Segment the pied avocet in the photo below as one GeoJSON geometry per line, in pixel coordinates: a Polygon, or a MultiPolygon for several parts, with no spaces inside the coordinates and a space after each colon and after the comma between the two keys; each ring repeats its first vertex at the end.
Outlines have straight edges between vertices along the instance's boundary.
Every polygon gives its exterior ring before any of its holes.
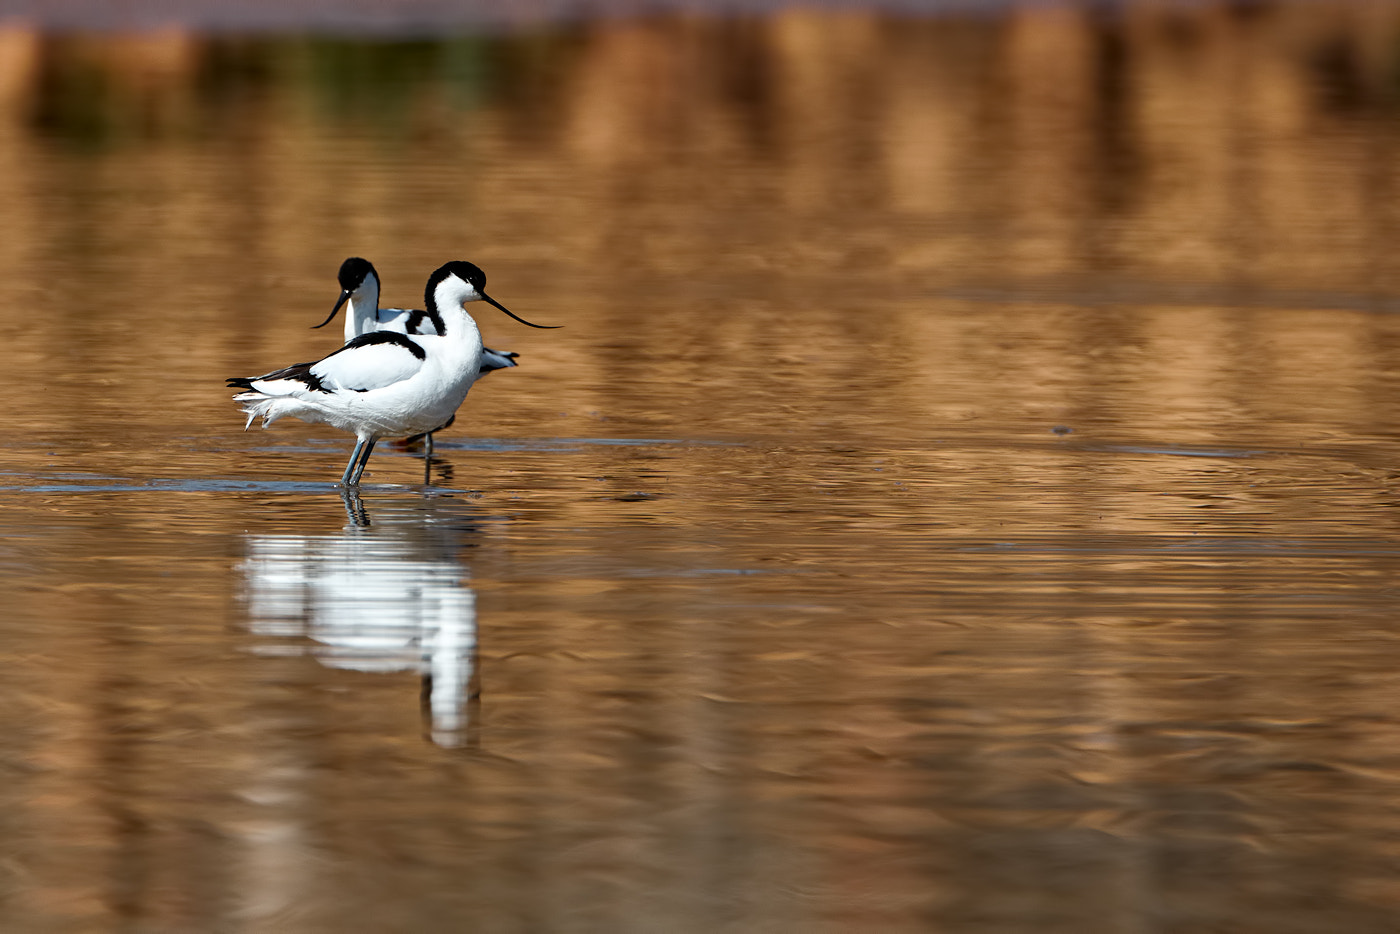
{"type": "Polygon", "coordinates": [[[425,315],[432,325],[432,333],[409,334],[393,330],[375,330],[355,336],[339,349],[316,362],[293,365],[258,377],[228,379],[228,386],[246,390],[234,396],[248,417],[245,430],[259,417],[266,428],[285,415],[315,423],[322,423],[355,434],[357,443],[340,482],[348,487],[357,486],[373,448],[380,438],[434,431],[448,422],[480,374],[483,349],[478,328],[463,306],[471,301],[485,301],[529,327],[546,328],[521,319],[485,293],[485,273],[472,263],[456,260],[440,267],[429,277],[425,290],[425,315]]]}
{"type": "MultiPolygon", "coordinates": [[[[346,306],[344,338],[347,343],[356,337],[375,331],[393,331],[411,335],[436,333],[433,319],[422,309],[379,308],[381,282],[371,262],[360,257],[349,257],[343,262],[337,274],[341,292],[329,316],[312,329],[328,326],[342,308],[346,306]]],[[[478,379],[496,370],[517,366],[517,353],[483,347],[478,379]]],[[[433,454],[433,432],[427,432],[405,439],[405,444],[424,439],[425,457],[433,454]]],[[[455,419],[454,415],[435,431],[450,426],[455,419]]]]}

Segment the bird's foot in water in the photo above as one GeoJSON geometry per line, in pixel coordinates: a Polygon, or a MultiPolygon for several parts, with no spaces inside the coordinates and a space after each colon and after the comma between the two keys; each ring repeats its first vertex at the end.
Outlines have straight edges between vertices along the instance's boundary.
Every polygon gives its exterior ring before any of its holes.
{"type": "Polygon", "coordinates": [[[413,453],[420,453],[426,450],[428,444],[427,440],[429,436],[427,432],[414,435],[390,442],[393,448],[413,453]]]}

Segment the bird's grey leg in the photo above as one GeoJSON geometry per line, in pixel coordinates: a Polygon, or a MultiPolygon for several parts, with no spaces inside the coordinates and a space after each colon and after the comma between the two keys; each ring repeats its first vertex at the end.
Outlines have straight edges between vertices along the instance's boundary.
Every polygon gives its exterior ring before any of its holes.
{"type": "Polygon", "coordinates": [[[373,449],[377,442],[378,438],[371,438],[366,442],[353,476],[351,481],[351,485],[358,486],[362,475],[366,467],[373,449]]]}
{"type": "Polygon", "coordinates": [[[356,464],[361,453],[362,449],[365,444],[365,440],[357,438],[357,441],[342,477],[341,481],[342,485],[347,487],[352,484],[351,478],[356,464]]]}
{"type": "Polygon", "coordinates": [[[434,437],[433,432],[428,432],[424,438],[425,450],[425,459],[432,457],[434,450],[434,437]]]}
{"type": "Polygon", "coordinates": [[[377,442],[378,438],[358,439],[349,464],[342,478],[342,484],[348,487],[358,486],[361,477],[373,448],[377,442]]]}

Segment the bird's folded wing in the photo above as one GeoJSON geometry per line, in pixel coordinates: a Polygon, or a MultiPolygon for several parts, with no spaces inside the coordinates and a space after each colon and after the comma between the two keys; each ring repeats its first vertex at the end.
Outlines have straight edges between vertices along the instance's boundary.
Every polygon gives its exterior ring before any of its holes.
{"type": "Polygon", "coordinates": [[[392,331],[402,333],[408,333],[408,322],[412,310],[395,308],[378,308],[376,315],[376,319],[373,326],[375,330],[392,331]]]}
{"type": "Polygon", "coordinates": [[[434,321],[424,310],[393,308],[379,308],[377,314],[376,329],[394,331],[411,335],[437,335],[441,333],[434,321]]]}
{"type": "Polygon", "coordinates": [[[405,335],[392,331],[375,331],[356,337],[339,349],[311,366],[310,372],[326,390],[349,390],[362,392],[381,389],[410,378],[422,369],[426,355],[422,348],[405,335]]]}

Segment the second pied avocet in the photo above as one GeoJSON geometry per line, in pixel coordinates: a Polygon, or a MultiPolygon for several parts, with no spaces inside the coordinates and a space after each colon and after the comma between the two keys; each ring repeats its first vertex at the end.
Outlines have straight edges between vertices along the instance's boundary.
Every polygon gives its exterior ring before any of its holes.
{"type": "Polygon", "coordinates": [[[430,432],[445,424],[464,400],[480,373],[483,349],[478,328],[463,306],[471,301],[485,301],[523,324],[542,329],[509,311],[485,293],[485,275],[475,264],[456,260],[443,265],[429,277],[425,290],[425,315],[432,321],[432,333],[410,334],[384,329],[361,334],[319,361],[291,366],[257,377],[228,379],[228,386],[246,390],[234,396],[248,417],[245,430],[259,417],[266,428],[285,415],[355,433],[357,442],[341,481],[347,487],[357,486],[373,448],[380,438],[430,432]]]}
{"type": "MultiPolygon", "coordinates": [[[[346,307],[344,334],[347,343],[356,337],[375,331],[391,331],[411,335],[436,333],[434,320],[422,309],[379,308],[380,280],[372,263],[360,257],[350,257],[343,262],[337,275],[342,291],[329,316],[313,329],[327,326],[332,322],[342,307],[346,307]]],[[[517,366],[517,353],[483,347],[478,379],[496,370],[517,366]]],[[[406,439],[407,444],[423,438],[425,444],[425,457],[433,454],[433,432],[426,432],[406,439]]],[[[450,426],[455,419],[454,415],[434,431],[450,426]]]]}

